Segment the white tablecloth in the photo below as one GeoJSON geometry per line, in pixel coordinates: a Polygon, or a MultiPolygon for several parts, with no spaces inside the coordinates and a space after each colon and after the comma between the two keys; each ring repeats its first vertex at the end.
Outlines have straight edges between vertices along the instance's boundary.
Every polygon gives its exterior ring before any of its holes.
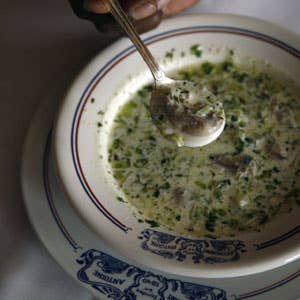
{"type": "MultiPolygon", "coordinates": [[[[91,299],[87,291],[76,284],[52,259],[37,239],[30,226],[23,207],[19,181],[19,171],[22,146],[25,134],[35,109],[44,96],[50,92],[58,96],[62,95],[68,83],[86,62],[109,42],[105,37],[99,35],[90,23],[77,19],[73,14],[66,0],[38,1],[29,0],[25,1],[1,1],[0,8],[0,75],[1,99],[0,120],[1,144],[0,148],[1,184],[2,195],[0,199],[0,234],[1,238],[0,249],[0,300],[42,300],[55,299],[72,300],[77,299],[82,300],[91,299]]],[[[254,16],[272,21],[300,33],[300,0],[202,0],[191,12],[223,12],[254,16]]]]}

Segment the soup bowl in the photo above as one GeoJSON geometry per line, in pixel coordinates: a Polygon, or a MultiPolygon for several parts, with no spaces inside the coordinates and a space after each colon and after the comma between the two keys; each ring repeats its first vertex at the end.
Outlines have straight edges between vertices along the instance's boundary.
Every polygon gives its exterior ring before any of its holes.
{"type": "MultiPolygon", "coordinates": [[[[119,109],[139,88],[152,81],[151,75],[145,64],[128,39],[124,38],[116,42],[100,53],[82,70],[65,95],[56,117],[53,134],[54,157],[60,182],[70,202],[84,223],[105,243],[130,261],[166,272],[194,277],[221,278],[247,275],[272,269],[297,259],[300,255],[300,209],[296,206],[292,212],[276,216],[258,232],[242,232],[232,237],[223,236],[216,238],[196,237],[178,233],[163,226],[157,228],[146,222],[140,223],[132,206],[123,200],[123,194],[117,187],[112,175],[108,157],[109,134],[113,125],[113,121],[119,109]]],[[[238,53],[237,59],[243,63],[252,59],[264,62],[266,66],[270,65],[300,85],[300,38],[295,34],[270,23],[255,19],[231,15],[200,14],[179,17],[164,21],[159,28],[142,36],[145,41],[166,72],[207,60],[221,61],[231,48],[238,53]],[[190,50],[193,45],[199,45],[202,55],[192,55],[190,50]],[[171,51],[173,55],[165,55],[171,51]]]]}

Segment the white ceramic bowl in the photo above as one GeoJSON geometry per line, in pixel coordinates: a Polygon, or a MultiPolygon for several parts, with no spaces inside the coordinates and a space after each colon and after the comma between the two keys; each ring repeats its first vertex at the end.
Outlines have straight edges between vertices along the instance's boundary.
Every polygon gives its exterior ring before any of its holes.
{"type": "MultiPolygon", "coordinates": [[[[67,93],[58,113],[53,137],[55,158],[60,179],[67,196],[83,221],[108,245],[133,261],[168,272],[196,277],[231,277],[260,272],[280,266],[300,257],[300,241],[299,237],[300,227],[299,217],[300,209],[295,209],[292,214],[287,214],[273,220],[259,233],[243,234],[234,238],[227,238],[215,240],[203,239],[196,240],[183,236],[179,236],[162,228],[153,230],[145,223],[138,223],[129,204],[121,203],[117,200],[118,193],[108,173],[109,168],[106,154],[107,134],[120,105],[142,86],[151,80],[151,76],[144,63],[131,44],[127,39],[121,39],[99,54],[79,75],[67,93]],[[104,111],[101,130],[96,126],[99,121],[99,111],[104,111]]],[[[176,53],[187,50],[196,43],[207,49],[212,45],[214,49],[233,48],[240,52],[242,58],[248,55],[253,58],[265,60],[283,73],[287,74],[299,84],[300,78],[300,40],[297,35],[270,23],[255,19],[230,15],[218,15],[205,14],[186,16],[167,20],[157,29],[143,36],[156,58],[163,58],[166,52],[172,48],[176,48],[176,53]]],[[[210,56],[205,49],[202,59],[187,55],[183,58],[179,56],[163,65],[165,69],[169,70],[208,58],[220,57],[221,51],[210,56]]]]}

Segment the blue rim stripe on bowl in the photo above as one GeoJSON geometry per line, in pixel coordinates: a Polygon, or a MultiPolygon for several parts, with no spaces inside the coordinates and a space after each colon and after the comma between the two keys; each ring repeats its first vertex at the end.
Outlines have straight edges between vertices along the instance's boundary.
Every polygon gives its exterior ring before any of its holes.
{"type": "Polygon", "coordinates": [[[64,225],[59,215],[55,205],[53,201],[52,193],[49,180],[49,166],[50,160],[51,142],[52,128],[51,128],[48,134],[45,147],[43,158],[43,181],[45,194],[48,201],[48,204],[55,221],[61,232],[71,246],[74,250],[81,249],[82,247],[78,245],[76,241],[73,238],[64,225]]]}
{"type": "Polygon", "coordinates": [[[281,242],[295,235],[296,234],[300,233],[300,225],[297,226],[291,230],[277,237],[262,243],[258,244],[254,244],[254,245],[256,248],[256,250],[261,250],[268,247],[272,246],[281,242]]]}
{"type": "Polygon", "coordinates": [[[78,115],[81,116],[82,110],[79,113],[80,105],[85,98],[84,105],[95,87],[95,83],[93,87],[91,86],[97,79],[96,84],[101,80],[97,77],[101,75],[103,76],[99,78],[103,78],[112,67],[108,67],[112,65],[114,66],[116,61],[120,58],[124,60],[124,54],[133,47],[129,47],[117,55],[106,63],[92,79],[87,86],[84,91],[76,108],[72,124],[71,135],[71,146],[72,156],[73,162],[77,176],[85,192],[89,198],[103,215],[109,219],[113,223],[118,227],[125,232],[126,232],[130,229],[109,213],[106,209],[97,198],[92,191],[89,186],[83,174],[80,163],[78,155],[77,142],[75,146],[76,152],[74,149],[74,131],[75,133],[75,140],[77,140],[79,122],[75,123],[78,115]],[[75,152],[77,153],[75,157],[75,152]]]}
{"type": "Polygon", "coordinates": [[[186,27],[172,30],[157,34],[147,38],[144,41],[148,44],[152,44],[149,42],[156,42],[160,40],[159,37],[164,37],[166,34],[168,38],[170,37],[193,33],[207,32],[214,33],[225,33],[241,35],[261,40],[276,46],[286,51],[296,57],[300,59],[300,50],[299,50],[280,40],[265,34],[250,30],[240,28],[236,27],[226,26],[192,26],[190,27],[186,27]]]}

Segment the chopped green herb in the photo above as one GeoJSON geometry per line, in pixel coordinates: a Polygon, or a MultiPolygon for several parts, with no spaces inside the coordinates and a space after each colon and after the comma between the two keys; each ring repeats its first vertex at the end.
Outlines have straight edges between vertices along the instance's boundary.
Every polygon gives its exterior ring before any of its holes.
{"type": "Polygon", "coordinates": [[[172,59],[174,55],[174,51],[168,51],[167,53],[166,51],[165,57],[168,58],[172,59]]]}
{"type": "Polygon", "coordinates": [[[176,215],[175,218],[178,222],[179,221],[181,220],[181,215],[176,215]]]}
{"type": "Polygon", "coordinates": [[[245,165],[249,165],[250,163],[253,159],[254,158],[248,155],[247,154],[244,158],[244,161],[245,165]]]}
{"type": "Polygon", "coordinates": [[[146,219],[145,222],[147,222],[150,226],[152,228],[159,227],[160,225],[157,221],[153,220],[150,220],[146,219]]]}
{"type": "Polygon", "coordinates": [[[208,215],[207,222],[206,220],[205,226],[208,231],[214,232],[215,226],[215,224],[218,218],[217,214],[214,212],[210,212],[208,215]]]}
{"type": "Polygon", "coordinates": [[[205,75],[206,74],[210,74],[214,68],[214,65],[213,64],[209,62],[206,62],[202,64],[201,67],[205,75]]]}
{"type": "Polygon", "coordinates": [[[190,50],[193,55],[195,55],[195,56],[200,58],[202,55],[202,50],[199,49],[200,46],[198,44],[194,44],[196,45],[191,46],[190,50]]]}
{"type": "Polygon", "coordinates": [[[125,202],[123,198],[118,196],[117,199],[119,202],[125,202]]]}
{"type": "Polygon", "coordinates": [[[227,72],[229,72],[234,69],[232,68],[234,67],[232,62],[226,61],[222,64],[222,69],[227,72]]]}

